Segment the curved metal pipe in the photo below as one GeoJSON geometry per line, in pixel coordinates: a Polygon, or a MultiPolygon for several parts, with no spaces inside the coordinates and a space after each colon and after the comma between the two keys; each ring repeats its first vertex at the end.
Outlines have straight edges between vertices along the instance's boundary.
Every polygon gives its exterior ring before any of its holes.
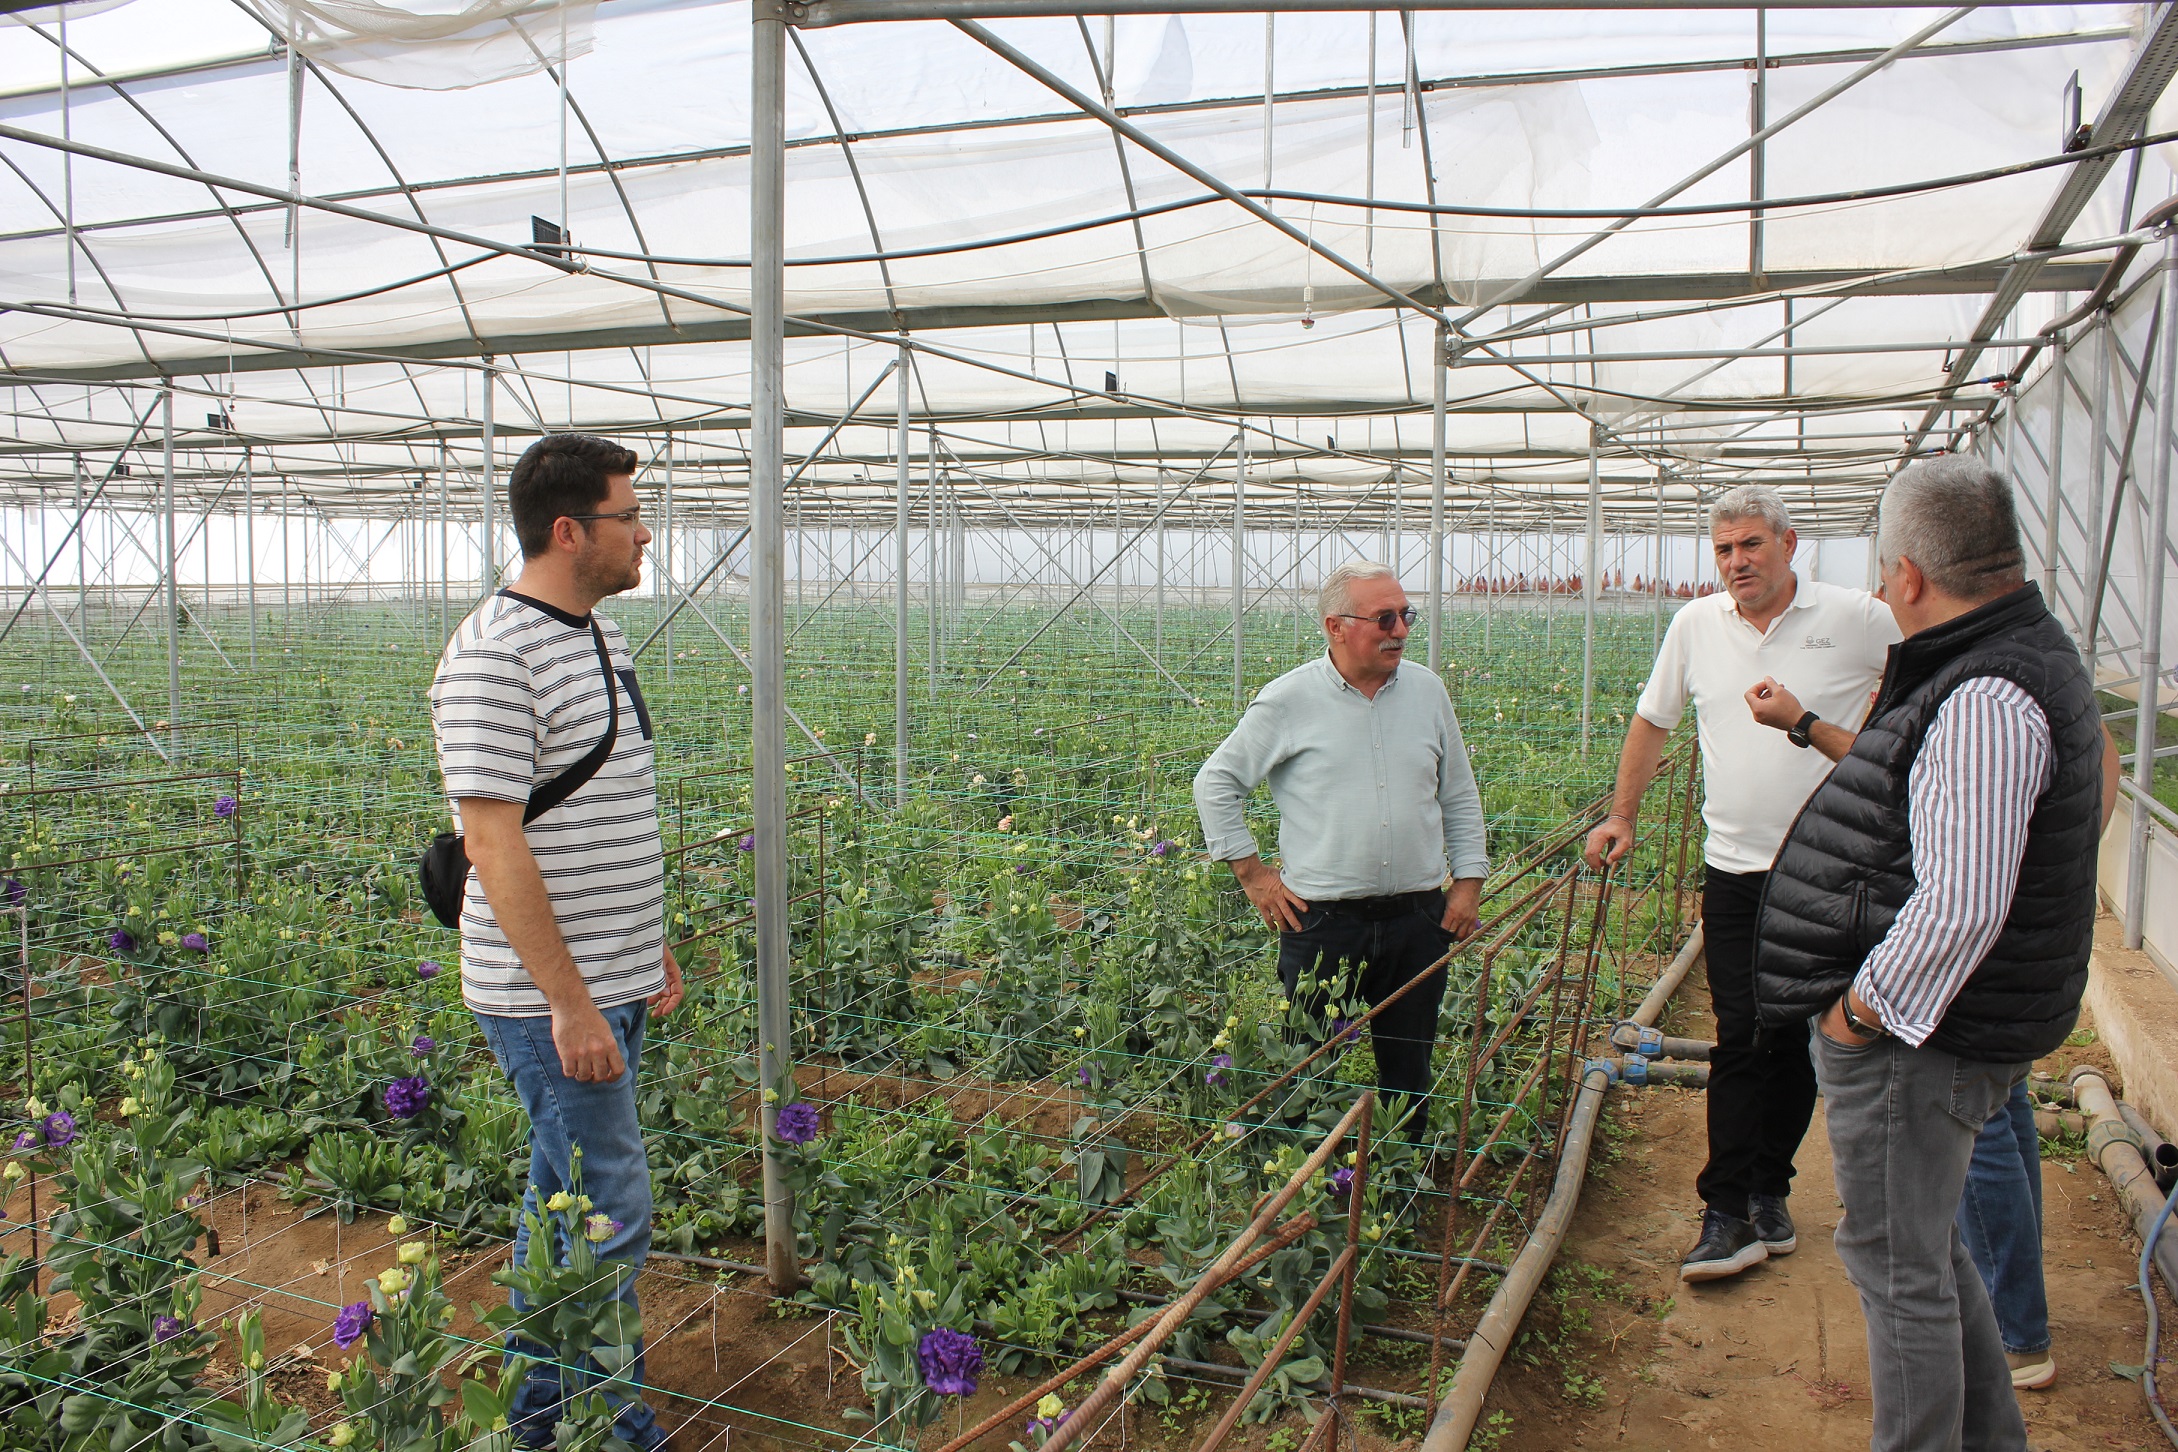
{"type": "MultiPolygon", "coordinates": [[[[2114,1095],[2099,1069],[2083,1065],[2073,1071],[2070,1080],[2081,1110],[2089,1116],[2088,1152],[2118,1193],[2137,1232],[2145,1238],[2163,1206],[2163,1196],[2157,1192],[2153,1169],[2146,1157],[2141,1139],[2120,1115],[2114,1095]]],[[[2154,1260],[2167,1284],[2178,1288],[2178,1243],[2165,1239],[2157,1245],[2154,1260]]]]}
{"type": "MultiPolygon", "coordinates": [[[[2037,342],[2024,353],[2013,369],[1999,378],[2009,387],[2016,388],[2039,353],[2064,332],[2090,317],[2105,305],[2138,253],[2147,242],[2143,240],[2127,242],[2120,247],[2093,288],[2080,303],[2039,330],[2037,342]]],[[[2153,207],[2139,219],[2133,230],[2134,236],[2149,233],[2178,217],[2178,197],[2173,197],[2153,207]]]]}
{"type": "MultiPolygon", "coordinates": [[[[1583,1072],[1552,1187],[1534,1229],[1486,1307],[1418,1452],[1462,1452],[1477,1422],[1496,1371],[1511,1344],[1528,1305],[1553,1262],[1573,1217],[1584,1180],[1592,1140],[1611,1078],[1609,1066],[1592,1062],[1583,1072]]],[[[1639,1026],[1654,1026],[1668,1000],[1703,953],[1704,935],[1698,926],[1628,1020],[1639,1026]]]]}

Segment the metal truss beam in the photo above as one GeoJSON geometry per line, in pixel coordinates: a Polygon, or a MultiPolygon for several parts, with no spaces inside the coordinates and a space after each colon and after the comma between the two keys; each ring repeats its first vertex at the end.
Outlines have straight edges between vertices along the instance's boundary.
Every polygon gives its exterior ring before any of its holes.
{"type": "MultiPolygon", "coordinates": [[[[526,332],[453,333],[438,339],[360,351],[249,348],[80,367],[0,369],[0,382],[99,383],[303,369],[376,362],[404,362],[747,341],[747,318],[730,316],[683,321],[677,329],[655,324],[526,332]]],[[[1781,290],[1804,290],[1832,296],[1956,295],[1992,292],[2013,269],[2011,264],[1983,264],[1897,278],[1840,270],[1657,274],[1616,277],[1547,276],[1518,300],[1521,305],[1710,301],[1781,290]]],[[[839,327],[865,333],[892,333],[903,325],[913,333],[1073,322],[1168,318],[1165,309],[1137,297],[1055,303],[906,308],[897,317],[880,309],[803,314],[788,319],[789,336],[822,336],[839,327]]],[[[2103,263],[2045,263],[2025,285],[2031,291],[2086,291],[2101,276],[2103,263]]],[[[1418,285],[1410,295],[1436,309],[1458,304],[1442,288],[1418,285]]],[[[1283,311],[1291,306],[1291,290],[1262,296],[1265,311],[1283,311]]]]}
{"type": "MultiPolygon", "coordinates": [[[[1070,18],[1077,15],[1095,15],[1320,12],[1370,13],[1384,9],[1382,0],[758,0],[758,14],[804,28],[871,22],[1024,18],[1070,18]]],[[[1401,7],[1411,11],[1485,12],[1571,12],[1617,10],[1746,10],[1743,0],[1544,0],[1412,0],[1401,7]]],[[[1890,0],[1780,0],[1765,7],[1773,10],[1897,8],[1890,0]]],[[[2090,4],[2116,4],[2119,0],[2086,0],[2090,4]]]]}
{"type": "MultiPolygon", "coordinates": [[[[2087,146],[2094,147],[2130,140],[2145,125],[2148,115],[2178,70],[2178,4],[2166,3],[2152,11],[2147,31],[2094,123],[2087,146]]],[[[1992,294],[1968,342],[1960,347],[1947,377],[1947,391],[1972,381],[1984,349],[2033,285],[2046,263],[2027,255],[2014,262],[1992,294]]],[[[2115,161],[2114,153],[2082,160],[2067,174],[2029,234],[2021,251],[2029,253],[2058,245],[2108,175],[2115,161]]],[[[1908,459],[1920,450],[1939,418],[1932,406],[1908,439],[1900,455],[1908,459]]]]}

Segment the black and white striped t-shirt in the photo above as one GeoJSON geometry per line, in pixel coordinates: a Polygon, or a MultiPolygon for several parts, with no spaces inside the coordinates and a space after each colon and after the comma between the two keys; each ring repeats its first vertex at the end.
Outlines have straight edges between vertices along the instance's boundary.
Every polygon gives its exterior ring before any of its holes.
{"type": "MultiPolygon", "coordinates": [[[[447,645],[432,685],[431,702],[440,768],[458,823],[460,798],[479,797],[526,803],[535,788],[555,778],[595,747],[607,728],[610,709],[588,619],[502,590],[465,618],[447,645]]],[[[617,677],[620,716],[615,749],[593,779],[525,829],[560,929],[598,1007],[607,1008],[652,995],[663,987],[663,848],[658,823],[651,721],[638,688],[625,636],[616,624],[597,616],[617,677]]],[[[546,1015],[551,1007],[511,949],[472,871],[462,905],[461,977],[465,1002],[476,1012],[512,1016],[546,1015]]]]}

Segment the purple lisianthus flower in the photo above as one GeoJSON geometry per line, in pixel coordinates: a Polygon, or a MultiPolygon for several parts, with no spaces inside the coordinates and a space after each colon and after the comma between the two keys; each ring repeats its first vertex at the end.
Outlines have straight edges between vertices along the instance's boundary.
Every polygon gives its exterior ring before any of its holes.
{"type": "Polygon", "coordinates": [[[110,932],[108,940],[109,946],[113,951],[120,953],[130,953],[135,951],[137,944],[132,934],[124,928],[116,928],[110,932]]]}
{"type": "Polygon", "coordinates": [[[347,1350],[364,1337],[374,1317],[370,1303],[365,1300],[343,1306],[336,1317],[332,1332],[333,1340],[340,1349],[347,1350]]]}
{"type": "Polygon", "coordinates": [[[430,1103],[431,1091],[428,1081],[422,1075],[394,1079],[382,1090],[382,1098],[387,1112],[396,1119],[409,1119],[420,1113],[430,1103]]]}
{"type": "Polygon", "coordinates": [[[54,1148],[66,1147],[78,1137],[76,1123],[72,1116],[67,1111],[57,1111],[47,1116],[42,1126],[47,1144],[54,1148]]]}
{"type": "Polygon", "coordinates": [[[1088,1067],[1081,1066],[1077,1068],[1077,1077],[1079,1084],[1083,1087],[1089,1087],[1092,1082],[1092,1076],[1088,1067]]]}
{"type": "Polygon", "coordinates": [[[1205,1073],[1205,1083],[1211,1087],[1222,1087],[1226,1082],[1226,1075],[1221,1071],[1232,1068],[1234,1060],[1229,1053],[1220,1053],[1212,1059],[1212,1068],[1205,1073]]]}
{"type": "Polygon", "coordinates": [[[35,1129],[19,1132],[13,1143],[13,1148],[18,1151],[35,1149],[41,1147],[43,1143],[42,1133],[35,1129]]]}
{"type": "Polygon", "coordinates": [[[797,1101],[781,1107],[777,1113],[774,1128],[775,1136],[784,1143],[799,1145],[807,1144],[816,1137],[819,1129],[819,1115],[814,1106],[802,1101],[797,1101]]]}
{"type": "Polygon", "coordinates": [[[1016,875],[1027,875],[1033,870],[1030,864],[1022,863],[1014,865],[1013,870],[1016,875]]]}
{"type": "Polygon", "coordinates": [[[755,835],[751,833],[743,836],[738,840],[737,847],[739,851],[745,853],[753,851],[755,846],[755,835]]]}
{"type": "Polygon", "coordinates": [[[201,953],[207,953],[209,945],[206,935],[196,932],[184,934],[181,940],[182,947],[201,953]]]}
{"type": "Polygon", "coordinates": [[[174,1316],[157,1316],[153,1322],[153,1337],[155,1342],[161,1344],[179,1338],[188,1329],[186,1323],[174,1316]]]}
{"type": "Polygon", "coordinates": [[[1330,1185],[1334,1195],[1343,1198],[1350,1195],[1355,1177],[1355,1169],[1351,1166],[1342,1166],[1333,1171],[1329,1177],[1330,1185]]]}
{"type": "Polygon", "coordinates": [[[1159,840],[1150,847],[1150,855],[1157,858],[1167,857],[1174,849],[1176,844],[1169,840],[1159,840]]]}
{"type": "Polygon", "coordinates": [[[918,1360],[925,1387],[939,1396],[969,1396],[975,1393],[984,1362],[983,1354],[973,1335],[941,1327],[925,1333],[918,1343],[918,1360]]]}
{"type": "Polygon", "coordinates": [[[18,879],[11,876],[4,879],[4,888],[9,906],[20,906],[27,898],[27,887],[18,879]]]}
{"type": "Polygon", "coordinates": [[[442,966],[439,962],[427,960],[418,965],[416,972],[419,979],[429,980],[439,975],[442,971],[442,966]]]}
{"type": "Polygon", "coordinates": [[[233,818],[238,808],[238,801],[233,795],[223,794],[216,799],[212,809],[216,816],[223,819],[233,818]]]}
{"type": "Polygon", "coordinates": [[[414,1057],[421,1058],[426,1056],[433,1052],[437,1046],[434,1039],[426,1035],[419,1035],[414,1040],[411,1046],[411,1052],[414,1057]]]}
{"type": "Polygon", "coordinates": [[[1333,1020],[1329,1034],[1332,1040],[1350,1044],[1359,1041],[1361,1034],[1360,1025],[1344,1017],[1338,1017],[1333,1020]]]}

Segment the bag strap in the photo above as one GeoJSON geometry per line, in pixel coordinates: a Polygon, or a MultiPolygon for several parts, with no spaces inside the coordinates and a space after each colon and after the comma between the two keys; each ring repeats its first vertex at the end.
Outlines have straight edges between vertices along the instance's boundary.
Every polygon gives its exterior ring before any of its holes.
{"type": "Polygon", "coordinates": [[[594,778],[614,749],[617,737],[619,688],[601,629],[593,617],[590,623],[596,649],[607,691],[609,706],[608,728],[601,740],[587,753],[564,772],[532,793],[524,812],[523,823],[525,827],[566,800],[594,778]]]}

